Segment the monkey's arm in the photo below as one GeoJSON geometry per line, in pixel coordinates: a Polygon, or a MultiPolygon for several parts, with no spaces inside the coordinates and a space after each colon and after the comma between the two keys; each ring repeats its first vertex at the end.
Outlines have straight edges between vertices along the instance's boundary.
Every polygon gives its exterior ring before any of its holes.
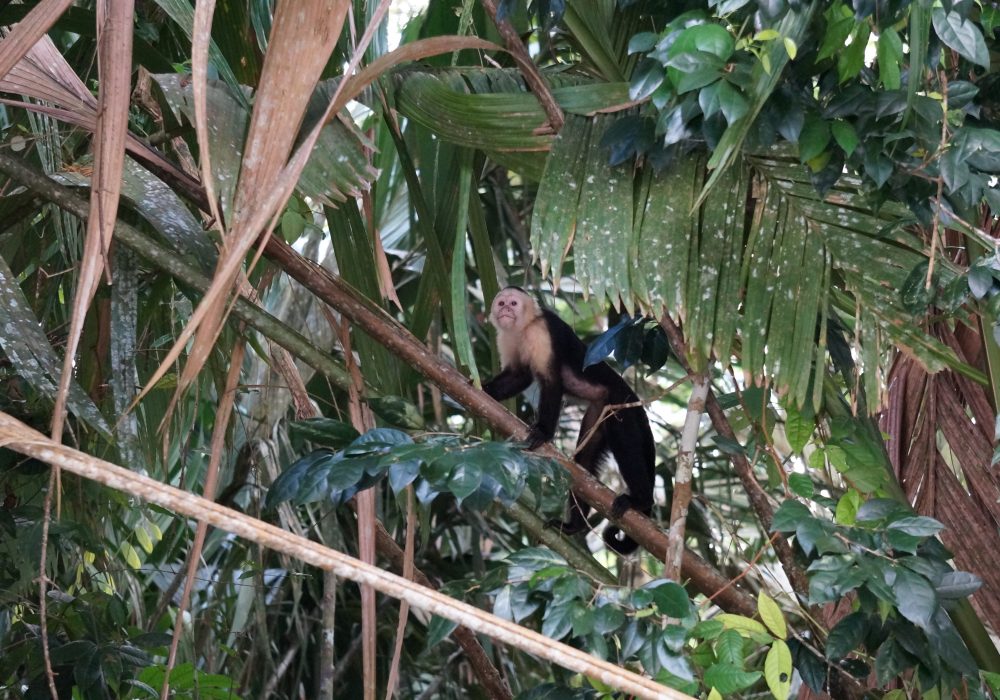
{"type": "Polygon", "coordinates": [[[528,449],[535,449],[544,443],[552,440],[555,434],[561,409],[564,390],[558,371],[553,371],[549,377],[539,376],[538,380],[540,391],[540,396],[536,422],[531,428],[527,440],[528,449]]]}
{"type": "Polygon", "coordinates": [[[493,398],[502,401],[522,392],[529,387],[532,382],[532,375],[528,368],[517,368],[507,367],[489,381],[483,384],[483,390],[493,398]]]}

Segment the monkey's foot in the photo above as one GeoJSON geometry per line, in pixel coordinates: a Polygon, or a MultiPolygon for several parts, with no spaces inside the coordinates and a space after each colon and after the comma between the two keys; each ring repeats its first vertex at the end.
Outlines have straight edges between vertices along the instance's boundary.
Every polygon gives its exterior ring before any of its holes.
{"type": "Polygon", "coordinates": [[[533,451],[550,440],[552,436],[547,435],[539,426],[535,425],[530,428],[526,441],[525,439],[526,447],[529,451],[533,451]]]}
{"type": "Polygon", "coordinates": [[[621,494],[616,497],[613,502],[611,508],[611,517],[614,519],[620,519],[624,514],[628,510],[635,507],[629,495],[627,494],[621,494]]]}

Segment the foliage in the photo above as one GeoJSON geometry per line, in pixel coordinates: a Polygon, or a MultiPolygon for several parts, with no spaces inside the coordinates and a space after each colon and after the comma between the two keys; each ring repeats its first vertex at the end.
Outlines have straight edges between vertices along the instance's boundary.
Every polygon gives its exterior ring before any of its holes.
{"type": "MultiPolygon", "coordinates": [[[[645,401],[656,431],[666,513],[684,388],[662,395],[683,376],[654,318],[678,318],[695,371],[707,370],[736,438],[702,428],[687,543],[723,576],[759,589],[757,619],[718,613],[675,582],[662,580],[652,555],[622,562],[597,549],[592,563],[614,569],[622,585],[611,586],[531,541],[510,508],[555,513],[568,488],[563,471],[509,443],[483,442],[476,420],[370,337],[330,317],[268,261],[246,271],[261,306],[286,320],[313,353],[303,377],[310,398],[332,417],[350,401],[342,362],[354,358],[381,428],[362,434],[336,418],[292,422],[273,344],[294,348],[289,336],[231,323],[204,353],[209,363],[191,393],[172,397],[179,375],[172,371],[134,407],[136,388],[155,371],[203,295],[177,265],[209,273],[219,251],[194,174],[211,145],[211,177],[225,221],[244,177],[247,125],[260,102],[275,2],[219,3],[211,30],[207,107],[212,144],[194,137],[191,3],[160,0],[137,6],[129,152],[119,218],[168,247],[168,261],[116,247],[106,261],[113,286],[101,289],[87,321],[69,398],[71,440],[82,449],[199,493],[202,487],[233,344],[247,340],[250,352],[222,453],[223,503],[272,519],[350,553],[359,523],[343,505],[362,489],[373,489],[381,523],[396,536],[406,528],[406,488],[415,491],[420,525],[414,563],[447,592],[693,694],[786,696],[793,668],[813,689],[872,670],[879,685],[927,694],[979,689],[976,664],[948,614],[979,585],[974,575],[950,569],[936,522],[881,499],[897,491],[881,431],[868,417],[891,393],[885,377],[903,355],[958,386],[987,385],[995,407],[1000,313],[1000,264],[995,242],[1000,158],[996,6],[974,1],[719,0],[661,3],[638,0],[500,0],[499,11],[524,38],[566,123],[557,134],[523,72],[506,54],[464,51],[387,71],[350,108],[330,120],[279,220],[281,234],[309,255],[329,249],[328,269],[471,375],[497,364],[483,307],[507,280],[540,289],[591,343],[588,362],[613,357],[645,401]],[[744,457],[772,495],[797,495],[777,511],[773,530],[793,536],[809,566],[808,611],[769,598],[770,542],[727,460],[744,457]],[[960,351],[936,333],[939,322],[976,339],[960,351]],[[836,604],[852,610],[826,631],[815,621],[836,604]]],[[[164,674],[164,634],[177,614],[175,587],[193,538],[193,524],[67,478],[49,535],[49,633],[61,688],[84,697],[155,695],[164,674]]],[[[313,663],[322,651],[334,656],[336,697],[359,694],[366,681],[356,669],[360,595],[351,585],[327,591],[315,572],[215,532],[201,555],[190,611],[197,634],[184,636],[170,686],[179,697],[310,696],[325,677],[313,663]]],[[[0,193],[0,410],[47,430],[86,225],[3,176],[0,193]]],[[[21,61],[1,82],[0,149],[80,191],[92,185],[91,127],[106,65],[96,60],[98,12],[79,2],[53,24],[45,60],[21,61]]],[[[3,450],[0,455],[0,689],[42,688],[36,585],[47,468],[3,450]]],[[[404,628],[399,696],[478,697],[444,620],[431,617],[404,628]]],[[[488,650],[521,698],[608,697],[614,692],[502,648],[488,650]]],[[[315,85],[305,123],[274,123],[269,131],[301,139],[332,94],[374,7],[358,6],[315,85]]],[[[432,0],[401,40],[461,34],[496,37],[480,5],[432,0]]],[[[960,483],[955,492],[934,491],[939,507],[995,515],[989,484],[918,453],[911,466],[960,483]]],[[[982,413],[929,392],[919,405],[921,421],[949,420],[950,435],[985,423],[982,413]]],[[[380,682],[393,656],[396,616],[380,614],[376,653],[380,682]]],[[[0,5],[0,25],[14,25],[42,2],[0,5]]],[[[381,23],[363,63],[378,68],[389,47],[381,23]]],[[[569,406],[557,441],[569,452],[579,413],[569,406]]],[[[986,529],[960,543],[969,552],[995,540],[986,529]]]]}
{"type": "MultiPolygon", "coordinates": [[[[451,493],[458,505],[475,510],[483,510],[496,501],[509,505],[520,498],[524,492],[539,493],[541,479],[546,478],[565,484],[565,472],[550,461],[535,457],[508,443],[486,442],[470,443],[455,436],[430,436],[418,443],[401,431],[382,428],[366,432],[337,452],[326,450],[312,452],[295,461],[277,478],[268,493],[266,507],[273,507],[284,501],[302,504],[320,500],[342,505],[360,491],[371,487],[387,476],[389,487],[398,496],[411,484],[419,502],[427,505],[442,493],[451,493]]],[[[325,434],[350,432],[350,427],[330,421],[323,428],[325,434]]]]}
{"type": "MultiPolygon", "coordinates": [[[[916,515],[895,500],[872,499],[864,503],[848,522],[834,522],[827,516],[815,516],[804,503],[789,499],[776,511],[772,527],[775,531],[793,534],[800,550],[810,559],[810,603],[819,604],[854,599],[854,611],[841,619],[831,630],[826,641],[825,660],[842,666],[860,678],[866,677],[874,665],[878,684],[884,686],[914,670],[914,684],[924,695],[936,687],[943,696],[969,682],[978,683],[978,668],[948,615],[949,604],[975,593],[982,581],[968,572],[954,571],[948,563],[952,555],[934,538],[944,526],[932,518],[916,515]]],[[[827,672],[819,659],[798,643],[791,647],[797,666],[805,681],[819,693],[827,672]]]]}

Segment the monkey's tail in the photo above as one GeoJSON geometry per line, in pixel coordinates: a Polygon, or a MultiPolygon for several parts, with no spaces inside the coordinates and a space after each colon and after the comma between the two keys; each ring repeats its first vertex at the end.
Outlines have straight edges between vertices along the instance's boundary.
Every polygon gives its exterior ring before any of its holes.
{"type": "Polygon", "coordinates": [[[633,553],[639,547],[639,543],[627,535],[617,525],[609,524],[602,533],[602,537],[606,545],[613,551],[620,555],[627,555],[633,553]]]}

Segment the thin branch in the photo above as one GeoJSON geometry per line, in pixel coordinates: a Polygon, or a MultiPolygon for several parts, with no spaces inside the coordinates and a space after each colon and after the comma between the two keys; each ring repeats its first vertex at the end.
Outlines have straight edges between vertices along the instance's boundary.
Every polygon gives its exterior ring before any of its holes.
{"type": "MultiPolygon", "coordinates": [[[[768,495],[758,482],[749,463],[743,454],[734,452],[729,455],[731,461],[747,495],[750,504],[765,531],[769,531],[773,517],[773,511],[768,495]]],[[[794,589],[804,600],[808,599],[808,579],[800,567],[796,564],[793,551],[786,538],[782,536],[776,539],[774,545],[777,556],[786,574],[794,589]]],[[[686,346],[681,330],[668,315],[664,313],[659,322],[666,333],[672,351],[687,372],[691,371],[686,360],[686,346]]],[[[706,407],[714,428],[719,435],[736,442],[736,436],[713,392],[709,390],[707,396],[706,407]]]]}
{"type": "Polygon", "coordinates": [[[497,5],[495,0],[482,0],[482,4],[487,13],[493,21],[505,43],[506,47],[520,70],[527,84],[538,100],[547,117],[552,130],[557,133],[562,129],[565,119],[562,111],[530,56],[523,42],[517,32],[507,20],[497,18],[497,5]]]}

